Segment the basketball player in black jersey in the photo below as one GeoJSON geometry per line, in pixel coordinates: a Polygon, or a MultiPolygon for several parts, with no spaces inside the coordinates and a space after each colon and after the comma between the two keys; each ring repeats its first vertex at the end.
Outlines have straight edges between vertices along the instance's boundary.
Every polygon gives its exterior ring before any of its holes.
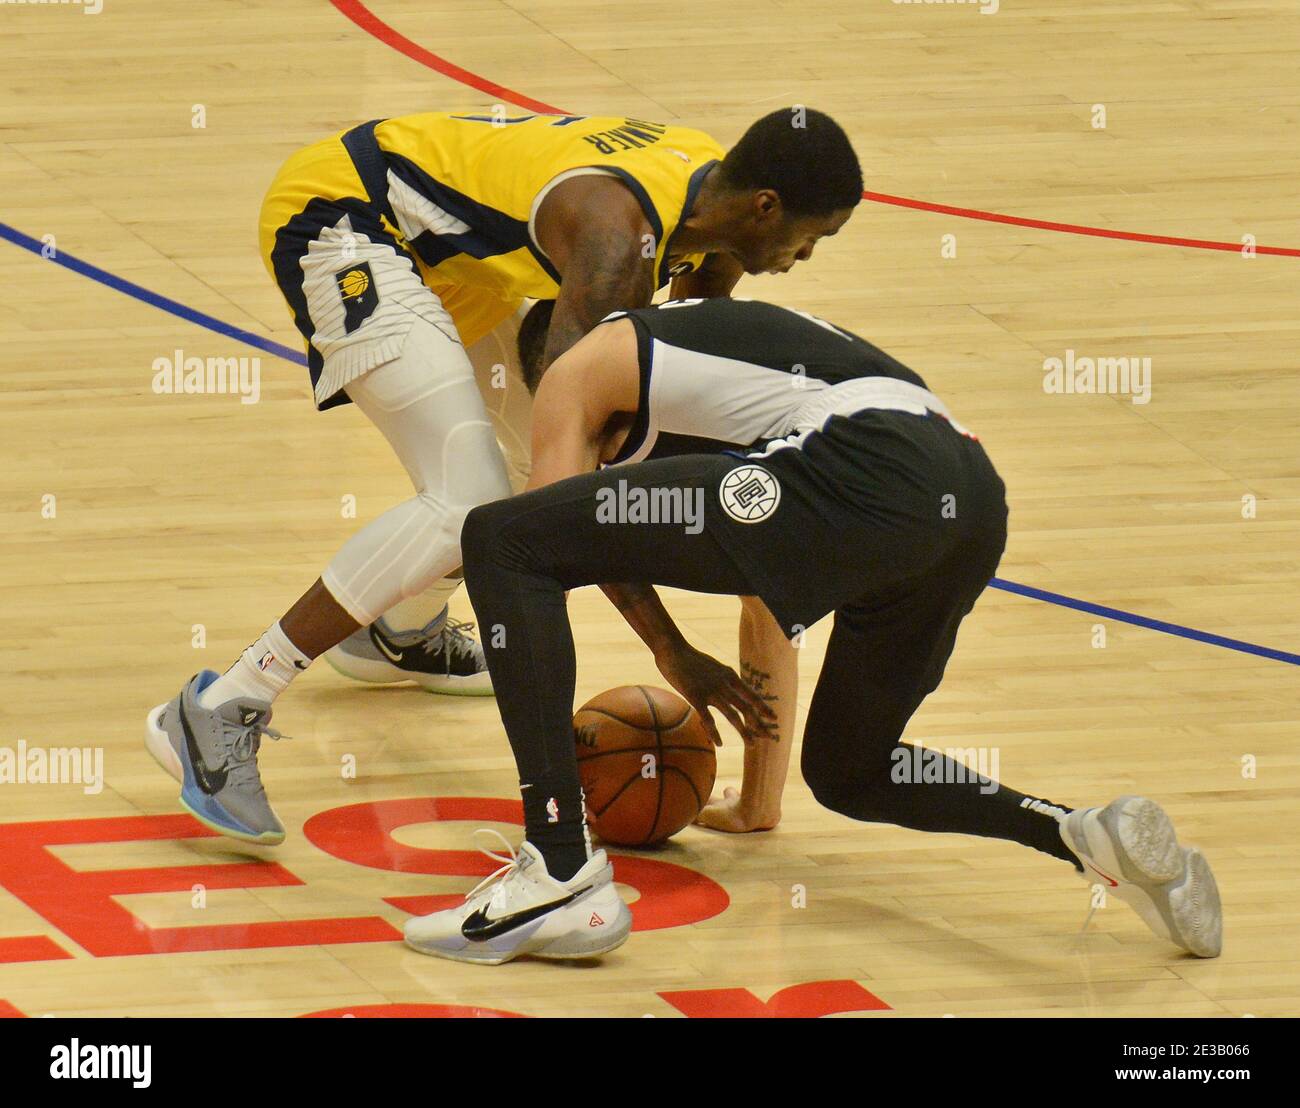
{"type": "MultiPolygon", "coordinates": [[[[461,535],[467,585],[487,644],[487,659],[521,778],[527,840],[506,866],[456,908],[407,921],[406,941],[420,952],[495,964],[525,953],[560,959],[600,953],[623,943],[631,927],[603,851],[593,851],[587,834],[571,725],[576,661],[564,598],[567,588],[599,583],[653,653],[664,677],[706,718],[717,707],[749,742],[741,794],[713,806],[715,827],[779,801],[788,752],[775,749],[760,692],[723,664],[689,647],[651,586],[759,597],[771,635],[794,638],[831,611],[836,616],[805,727],[801,769],[820,804],[858,820],[1009,839],[1061,859],[1132,904],[1156,933],[1205,958],[1220,952],[1221,915],[1214,877],[1199,850],[1180,846],[1166,814],[1150,799],[1123,796],[1105,807],[1075,810],[1015,792],[941,754],[900,743],[907,722],[941,679],[962,621],[995,572],[1007,538],[1004,486],[978,441],[956,422],[919,376],[872,344],[815,317],[758,302],[716,298],[614,313],[551,366],[535,389],[531,491],[472,510],[461,535]]],[[[545,304],[535,307],[520,333],[521,362],[535,385],[546,326],[545,304]]],[[[795,651],[769,654],[792,671],[795,651]]],[[[793,700],[793,673],[775,675],[793,700]]]]}

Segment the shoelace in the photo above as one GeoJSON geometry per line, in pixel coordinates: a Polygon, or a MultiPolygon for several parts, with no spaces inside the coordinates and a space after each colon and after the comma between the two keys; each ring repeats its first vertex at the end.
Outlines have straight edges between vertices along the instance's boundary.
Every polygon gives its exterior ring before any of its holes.
{"type": "Polygon", "coordinates": [[[257,720],[249,725],[235,724],[222,719],[223,739],[234,734],[227,746],[227,755],[224,766],[239,784],[248,778],[250,768],[258,789],[262,787],[257,767],[256,758],[263,737],[278,740],[291,738],[257,720]]]}
{"type": "Polygon", "coordinates": [[[519,866],[518,855],[512,845],[500,832],[490,828],[481,828],[474,831],[473,835],[485,834],[495,836],[506,849],[507,855],[502,855],[483,847],[479,847],[480,852],[496,861],[503,863],[499,868],[479,882],[466,897],[467,903],[484,889],[495,882],[499,882],[489,900],[489,908],[499,909],[507,899],[505,878],[519,866]]]}
{"type": "Polygon", "coordinates": [[[453,657],[477,659],[478,643],[470,634],[476,625],[473,621],[461,621],[448,617],[441,632],[437,635],[431,637],[423,643],[423,649],[427,654],[446,648],[448,653],[448,668],[453,657]]]}

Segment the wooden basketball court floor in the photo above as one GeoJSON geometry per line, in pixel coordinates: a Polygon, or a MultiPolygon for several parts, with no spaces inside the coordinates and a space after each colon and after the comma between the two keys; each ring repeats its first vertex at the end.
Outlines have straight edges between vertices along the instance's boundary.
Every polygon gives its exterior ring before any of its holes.
{"type": "MultiPolygon", "coordinates": [[[[1003,0],[1000,10],[854,0],[623,3],[594,0],[205,0],[105,0],[96,15],[75,6],[0,5],[0,228],[5,294],[1,300],[0,750],[102,750],[105,785],[0,783],[0,1009],[10,1014],[287,1016],[324,1011],[636,1016],[845,1012],[884,1015],[1295,1015],[1300,1005],[1297,723],[1300,695],[1299,152],[1300,11],[1288,0],[1249,3],[1003,0]],[[1078,807],[1136,791],[1157,798],[1215,865],[1227,913],[1223,957],[1199,962],[1154,939],[1122,903],[1088,914],[1089,890],[1062,865],[1010,844],[859,824],[819,809],[795,774],[777,831],[735,838],[691,828],[654,855],[618,852],[618,875],[639,916],[633,940],[599,964],[468,967],[421,957],[397,941],[405,910],[463,891],[483,872],[468,833],[483,824],[516,836],[514,769],[493,702],[360,687],[317,665],[279,701],[275,722],[295,740],[265,747],[262,773],[290,835],[280,849],[248,849],[202,832],[140,744],[143,714],[201,666],[223,667],[308,584],[352,529],[407,495],[405,475],[354,409],[314,414],[301,367],[249,343],[299,344],[256,254],[255,215],[270,175],[296,146],[378,115],[538,102],[568,110],[680,121],[732,142],[758,114],[796,102],[832,112],[853,135],[873,197],[814,259],[785,278],[746,279],[737,292],[811,310],[862,333],[918,369],[987,446],[1008,483],[1013,534],[999,577],[966,623],[945,682],[912,723],[912,741],[996,748],[1006,784],[1078,807]],[[154,360],[183,356],[261,356],[261,400],[154,393],[154,360]],[[1044,361],[1070,356],[1151,358],[1150,399],[1044,392],[1044,361]]],[[[663,681],[598,591],[571,598],[580,655],[578,701],[614,684],[663,681]]],[[[672,593],[670,606],[697,645],[735,661],[736,601],[672,593]]],[[[826,637],[819,626],[800,655],[805,709],[826,637]]],[[[729,734],[719,784],[738,780],[741,745],[729,734]]]]}

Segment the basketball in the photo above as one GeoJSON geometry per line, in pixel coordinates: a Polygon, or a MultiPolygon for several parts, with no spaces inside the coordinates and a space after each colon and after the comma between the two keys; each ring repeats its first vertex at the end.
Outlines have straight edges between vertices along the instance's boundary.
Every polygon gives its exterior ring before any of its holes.
{"type": "Polygon", "coordinates": [[[716,751],[695,710],[676,694],[656,687],[624,686],[604,691],[584,704],[574,716],[575,740],[590,829],[608,844],[646,846],[663,842],[693,821],[710,796],[716,776],[716,751]]]}

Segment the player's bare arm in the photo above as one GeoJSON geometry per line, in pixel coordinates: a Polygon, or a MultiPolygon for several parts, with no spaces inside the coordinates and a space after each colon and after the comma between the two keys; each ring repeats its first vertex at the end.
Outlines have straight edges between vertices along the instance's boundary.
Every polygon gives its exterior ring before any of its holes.
{"type": "Polygon", "coordinates": [[[614,320],[590,332],[546,369],[535,390],[532,413],[531,440],[532,468],[527,488],[528,492],[574,475],[590,472],[616,454],[638,404],[640,385],[635,332],[630,320],[614,320]]]}
{"type": "Polygon", "coordinates": [[[727,787],[705,805],[695,823],[719,831],[741,833],[773,829],[780,822],[782,798],[789,768],[794,730],[798,678],[797,653],[760,597],[743,597],[739,633],[740,668],[743,679],[774,713],[761,735],[746,745],[741,788],[727,787]]]}
{"type": "Polygon", "coordinates": [[[638,201],[621,182],[606,176],[581,176],[561,183],[546,196],[537,215],[536,228],[538,243],[563,277],[547,337],[544,366],[549,364],[575,344],[609,313],[621,308],[643,307],[650,303],[655,287],[653,232],[638,201]]]}

